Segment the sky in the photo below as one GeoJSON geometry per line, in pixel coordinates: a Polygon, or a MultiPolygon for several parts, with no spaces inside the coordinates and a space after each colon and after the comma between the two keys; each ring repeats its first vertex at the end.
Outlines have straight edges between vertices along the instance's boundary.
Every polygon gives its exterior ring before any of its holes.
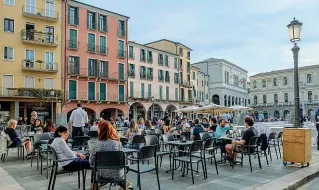
{"type": "Polygon", "coordinates": [[[301,36],[302,40],[298,44],[300,48],[299,61],[300,66],[319,64],[319,53],[314,53],[319,50],[319,26],[318,22],[319,14],[319,0],[204,0],[89,0],[79,0],[79,1],[130,17],[129,22],[129,40],[142,44],[161,39],[167,39],[179,42],[193,49],[191,56],[191,63],[195,63],[211,57],[216,58],[223,58],[249,71],[248,76],[261,72],[289,68],[293,68],[293,59],[291,49],[293,45],[290,43],[287,26],[294,17],[303,23],[303,27],[301,36]]]}

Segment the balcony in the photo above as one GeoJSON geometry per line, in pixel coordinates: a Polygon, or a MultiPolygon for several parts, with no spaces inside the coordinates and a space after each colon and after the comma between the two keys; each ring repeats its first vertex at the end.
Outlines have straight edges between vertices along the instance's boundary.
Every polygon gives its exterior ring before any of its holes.
{"type": "Polygon", "coordinates": [[[148,56],[147,59],[148,64],[149,63],[153,63],[153,57],[148,56]]]}
{"type": "Polygon", "coordinates": [[[122,50],[118,50],[118,58],[124,59],[125,57],[126,59],[126,51],[122,50]]]}
{"type": "Polygon", "coordinates": [[[40,19],[44,20],[57,22],[59,17],[59,16],[58,12],[47,9],[39,8],[31,6],[24,5],[22,8],[22,10],[23,16],[27,17],[40,19]]]}
{"type": "Polygon", "coordinates": [[[132,91],[134,92],[130,92],[129,98],[132,99],[140,99],[151,100],[152,98],[152,96],[149,97],[148,94],[148,92],[136,91],[132,91]]]}
{"type": "Polygon", "coordinates": [[[68,40],[68,49],[73,50],[78,50],[79,48],[79,42],[74,40],[68,40]]]}
{"type": "Polygon", "coordinates": [[[23,42],[25,43],[42,45],[54,47],[56,47],[58,46],[57,41],[58,43],[58,36],[57,34],[47,33],[39,31],[33,30],[27,31],[24,29],[22,30],[21,31],[21,37],[23,42]]]}
{"type": "Polygon", "coordinates": [[[187,81],[183,80],[185,81],[180,80],[180,85],[183,87],[191,88],[193,84],[194,83],[192,83],[188,81],[187,81]]]}
{"type": "Polygon", "coordinates": [[[260,108],[275,107],[281,107],[294,106],[294,102],[290,101],[292,102],[284,102],[272,103],[268,103],[254,104],[255,103],[250,104],[250,107],[257,108],[261,107],[260,108]]]}
{"type": "Polygon", "coordinates": [[[170,83],[170,77],[165,77],[165,81],[166,83],[170,83]]]}
{"type": "Polygon", "coordinates": [[[135,70],[130,70],[128,73],[128,77],[131,78],[135,78],[135,70]]]}
{"type": "Polygon", "coordinates": [[[149,81],[153,81],[153,73],[148,73],[147,76],[147,80],[149,81]]]}
{"type": "Polygon", "coordinates": [[[82,92],[74,91],[67,91],[67,99],[70,101],[74,100],[75,101],[85,101],[89,103],[90,102],[96,102],[96,104],[100,104],[104,103],[113,102],[119,103],[120,102],[127,102],[127,96],[123,95],[122,96],[118,94],[110,93],[102,93],[96,92],[80,91],[82,92]]]}
{"type": "Polygon", "coordinates": [[[141,56],[140,59],[141,62],[146,62],[146,58],[145,55],[143,56],[141,56]]]}
{"type": "Polygon", "coordinates": [[[78,68],[76,65],[72,64],[69,63],[68,69],[68,73],[69,77],[74,76],[78,78],[88,78],[88,79],[92,78],[96,78],[96,80],[100,80],[104,79],[105,80],[122,81],[126,81],[127,79],[127,75],[126,73],[112,72],[104,70],[98,69],[97,70],[84,68],[78,68]]]}
{"type": "Polygon", "coordinates": [[[99,46],[99,50],[98,48],[99,52],[99,54],[102,55],[108,55],[109,49],[105,46],[99,46]]]}
{"type": "Polygon", "coordinates": [[[22,63],[22,70],[27,71],[44,72],[54,72],[54,73],[58,72],[58,64],[56,63],[47,63],[39,60],[35,61],[31,60],[23,60],[22,63]]]}
{"type": "MultiPolygon", "coordinates": [[[[51,98],[51,97],[50,93],[51,89],[47,89],[31,88],[6,88],[2,87],[1,89],[0,87],[0,96],[11,97],[33,98],[47,99],[50,100],[51,98]]],[[[55,89],[55,95],[54,99],[62,99],[62,91],[60,90],[55,89]]]]}
{"type": "Polygon", "coordinates": [[[135,53],[130,52],[128,56],[129,59],[134,60],[135,58],[135,53]]]}
{"type": "Polygon", "coordinates": [[[94,44],[87,44],[87,52],[90,53],[98,53],[99,49],[99,46],[98,46],[94,44]]]}

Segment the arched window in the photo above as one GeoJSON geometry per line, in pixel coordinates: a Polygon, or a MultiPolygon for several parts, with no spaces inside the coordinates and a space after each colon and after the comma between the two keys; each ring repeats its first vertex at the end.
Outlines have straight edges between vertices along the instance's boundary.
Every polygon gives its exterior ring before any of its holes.
{"type": "Polygon", "coordinates": [[[265,95],[263,95],[263,104],[267,104],[267,96],[265,95]]]}
{"type": "Polygon", "coordinates": [[[313,98],[312,95],[312,91],[308,91],[308,102],[312,102],[313,98]]]}
{"type": "Polygon", "coordinates": [[[262,81],[262,87],[265,88],[266,86],[266,80],[264,78],[262,81]]]}
{"type": "Polygon", "coordinates": [[[254,89],[257,88],[257,81],[255,79],[253,82],[253,87],[254,89]]]}
{"type": "Polygon", "coordinates": [[[258,103],[257,96],[256,94],[254,97],[254,104],[257,104],[258,103]]]}
{"type": "Polygon", "coordinates": [[[241,104],[241,98],[239,98],[238,103],[240,106],[241,104]]]}
{"type": "Polygon", "coordinates": [[[278,102],[278,95],[276,94],[274,94],[274,103],[277,104],[278,102]]]}
{"type": "Polygon", "coordinates": [[[284,77],[283,80],[283,85],[288,85],[288,81],[287,77],[284,77]]]}
{"type": "Polygon", "coordinates": [[[312,78],[311,74],[307,74],[307,83],[312,83],[312,78]]]}
{"type": "Polygon", "coordinates": [[[273,86],[277,86],[277,78],[274,78],[273,81],[273,86]]]}
{"type": "Polygon", "coordinates": [[[288,93],[285,93],[284,96],[284,102],[287,103],[288,103],[288,93]]]}

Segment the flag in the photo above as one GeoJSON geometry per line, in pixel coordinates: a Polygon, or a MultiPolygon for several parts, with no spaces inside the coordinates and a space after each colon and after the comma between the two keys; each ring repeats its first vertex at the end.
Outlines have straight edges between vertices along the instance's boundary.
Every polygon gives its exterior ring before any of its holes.
{"type": "Polygon", "coordinates": [[[243,77],[239,82],[241,83],[239,84],[243,84],[245,80],[243,77]]]}

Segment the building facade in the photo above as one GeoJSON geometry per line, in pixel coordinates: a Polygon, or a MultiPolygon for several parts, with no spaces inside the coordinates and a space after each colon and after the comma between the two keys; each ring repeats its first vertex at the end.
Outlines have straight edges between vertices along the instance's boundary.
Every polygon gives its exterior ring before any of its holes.
{"type": "Polygon", "coordinates": [[[196,67],[200,69],[200,71],[204,73],[209,76],[209,90],[208,94],[209,98],[209,103],[214,103],[220,105],[226,106],[241,105],[246,106],[248,102],[247,79],[247,71],[244,69],[228,61],[223,59],[210,58],[203,61],[192,64],[196,67]]]}
{"type": "Polygon", "coordinates": [[[176,113],[172,112],[180,107],[179,100],[179,77],[178,60],[179,56],[175,54],[154,48],[133,42],[129,42],[128,47],[128,81],[129,87],[128,93],[130,109],[129,110],[129,118],[137,120],[141,118],[150,120],[154,115],[158,118],[162,118],[165,112],[173,117],[176,113]]]}
{"type": "Polygon", "coordinates": [[[193,99],[192,93],[192,89],[194,84],[192,84],[190,79],[191,77],[191,68],[190,64],[191,60],[191,53],[192,49],[178,42],[174,42],[166,39],[162,39],[157,41],[146,44],[147,46],[152,47],[175,54],[179,55],[179,68],[180,72],[179,76],[180,90],[179,94],[180,94],[181,107],[185,107],[191,104],[193,99]]]}
{"type": "MultiPolygon", "coordinates": [[[[287,114],[294,112],[294,77],[293,68],[289,69],[285,69],[262,73],[257,74],[250,77],[250,85],[249,102],[251,107],[254,108],[255,114],[264,114],[265,118],[271,117],[281,118],[285,118],[287,114]]],[[[299,108],[303,108],[304,115],[310,115],[312,112],[317,110],[319,101],[318,99],[319,93],[319,65],[312,65],[312,66],[299,67],[300,95],[299,93],[301,106],[299,108]]]]}
{"type": "Polygon", "coordinates": [[[63,40],[65,44],[65,61],[63,77],[64,79],[63,88],[65,101],[62,109],[63,115],[63,119],[60,123],[66,123],[72,110],[76,108],[76,102],[81,101],[84,108],[88,113],[90,120],[100,117],[107,119],[115,119],[121,116],[127,116],[128,112],[127,97],[127,56],[128,30],[127,32],[128,17],[73,0],[69,0],[64,6],[65,18],[64,23],[65,27],[65,39],[63,40]]]}
{"type": "Polygon", "coordinates": [[[199,68],[198,68],[193,65],[191,65],[191,84],[193,84],[193,97],[192,104],[203,106],[209,105],[209,97],[208,93],[209,93],[208,83],[209,79],[209,75],[204,74],[206,73],[201,72],[199,68]]]}
{"type": "Polygon", "coordinates": [[[0,42],[1,46],[0,73],[0,123],[12,118],[22,117],[30,119],[30,115],[32,111],[38,111],[38,117],[42,119],[51,118],[55,120],[53,112],[59,114],[61,110],[62,91],[61,90],[62,53],[61,34],[61,20],[62,0],[5,0],[0,2],[0,22],[1,26],[0,34],[1,38],[0,42]],[[51,99],[51,89],[53,94],[51,99]]]}

